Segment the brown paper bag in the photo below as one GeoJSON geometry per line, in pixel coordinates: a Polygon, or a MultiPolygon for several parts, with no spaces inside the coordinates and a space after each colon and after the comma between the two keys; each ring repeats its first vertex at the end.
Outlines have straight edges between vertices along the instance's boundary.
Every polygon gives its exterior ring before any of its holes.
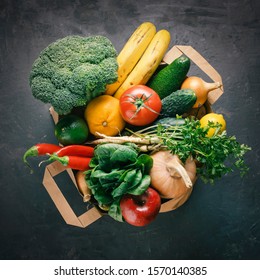
{"type": "MultiPolygon", "coordinates": [[[[77,186],[76,179],[71,169],[64,167],[59,162],[54,162],[46,166],[43,180],[43,184],[45,187],[61,215],[67,224],[84,228],[97,220],[103,216],[102,212],[100,211],[98,207],[94,206],[81,215],[77,216],[62,193],[60,189],[54,180],[55,176],[63,172],[68,172],[68,173],[76,188],[77,186]]],[[[183,54],[190,58],[197,66],[215,82],[219,82],[223,85],[221,77],[217,71],[194,49],[190,46],[182,46],[178,45],[171,48],[164,57],[163,62],[169,64],[183,54]]],[[[193,188],[190,188],[184,196],[175,199],[171,199],[161,204],[160,212],[168,212],[176,209],[186,202],[190,196],[193,188]]],[[[210,92],[208,96],[208,102],[206,105],[206,111],[211,111],[210,105],[214,104],[223,93],[223,86],[221,87],[210,92]]],[[[59,118],[58,114],[50,107],[50,113],[55,123],[57,123],[59,118]]],[[[79,203],[83,203],[82,202],[79,195],[79,203]]]]}

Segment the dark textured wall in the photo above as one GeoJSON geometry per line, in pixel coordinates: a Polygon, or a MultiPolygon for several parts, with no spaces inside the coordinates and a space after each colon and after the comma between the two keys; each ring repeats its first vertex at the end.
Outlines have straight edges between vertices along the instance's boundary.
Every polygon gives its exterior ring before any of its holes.
{"type": "MultiPolygon", "coordinates": [[[[0,125],[1,157],[0,174],[1,178],[0,195],[0,259],[260,259],[260,185],[259,166],[260,162],[259,127],[260,106],[259,102],[260,74],[259,54],[260,6],[257,0],[236,1],[190,0],[186,1],[160,0],[125,1],[113,0],[86,1],[50,0],[2,0],[0,4],[0,125]],[[222,75],[225,93],[213,107],[215,111],[224,114],[227,122],[228,134],[236,135],[239,142],[247,144],[253,148],[252,152],[248,153],[246,159],[251,168],[247,177],[241,180],[236,172],[224,177],[213,186],[206,185],[198,179],[193,193],[188,202],[177,210],[160,215],[155,222],[144,228],[137,228],[116,222],[108,217],[104,217],[85,229],[78,228],[66,225],[42,185],[44,167],[38,168],[38,160],[31,159],[35,174],[31,175],[20,159],[26,149],[38,142],[56,142],[53,131],[53,124],[48,112],[48,106],[32,98],[28,82],[28,77],[31,66],[41,50],[54,40],[72,34],[86,35],[101,34],[109,37],[119,51],[136,27],[144,21],[152,21],[158,29],[167,28],[172,35],[171,44],[191,45],[202,54],[222,75]]],[[[84,206],[79,205],[79,212],[85,211],[84,206]]],[[[66,180],[61,178],[63,185],[66,180]]]]}

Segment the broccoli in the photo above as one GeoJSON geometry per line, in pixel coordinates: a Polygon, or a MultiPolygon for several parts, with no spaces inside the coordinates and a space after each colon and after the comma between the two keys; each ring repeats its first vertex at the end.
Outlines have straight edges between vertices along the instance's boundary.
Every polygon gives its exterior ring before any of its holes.
{"type": "Polygon", "coordinates": [[[109,39],[103,36],[91,36],[87,37],[75,36],[68,36],[52,43],[43,50],[34,62],[30,73],[29,82],[32,91],[32,95],[37,99],[45,103],[50,103],[58,114],[63,115],[70,113],[73,108],[86,105],[91,100],[97,96],[101,95],[105,90],[107,84],[113,83],[118,79],[117,71],[118,67],[117,58],[117,52],[109,39]]]}

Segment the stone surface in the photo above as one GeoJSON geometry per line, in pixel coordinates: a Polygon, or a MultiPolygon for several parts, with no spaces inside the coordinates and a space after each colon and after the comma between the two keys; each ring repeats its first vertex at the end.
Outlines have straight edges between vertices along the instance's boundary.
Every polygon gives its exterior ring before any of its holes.
{"type": "MultiPolygon", "coordinates": [[[[126,1],[112,0],[87,1],[51,0],[2,0],[0,4],[0,110],[1,138],[0,237],[0,259],[260,259],[260,177],[259,171],[260,159],[259,128],[260,104],[259,97],[260,79],[259,49],[260,29],[259,1],[255,0],[238,1],[234,0],[215,1],[211,0],[192,0],[184,1],[160,0],[126,1]],[[56,143],[53,123],[48,112],[49,106],[33,99],[28,83],[28,78],[31,66],[41,50],[56,39],[73,34],[86,36],[96,34],[108,36],[119,51],[136,27],[144,21],[151,21],[160,29],[168,29],[172,36],[171,45],[191,45],[205,57],[222,76],[225,93],[213,107],[215,111],[224,114],[227,121],[227,128],[230,135],[235,134],[239,142],[248,144],[253,149],[246,158],[251,170],[242,181],[236,172],[219,180],[214,186],[206,185],[199,180],[189,201],[178,210],[162,214],[151,224],[143,229],[115,222],[110,217],[104,217],[85,229],[78,228],[66,225],[42,185],[44,166],[38,167],[39,159],[30,159],[34,172],[31,176],[21,159],[26,149],[39,142],[56,143]]],[[[77,196],[72,201],[79,212],[85,212],[85,207],[77,196]]],[[[70,188],[67,178],[58,178],[66,191],[70,188]]]]}

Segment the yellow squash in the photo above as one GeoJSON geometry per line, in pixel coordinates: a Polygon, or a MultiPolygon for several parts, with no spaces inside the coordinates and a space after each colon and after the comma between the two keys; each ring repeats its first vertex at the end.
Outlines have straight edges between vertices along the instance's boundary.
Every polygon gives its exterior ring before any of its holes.
{"type": "Polygon", "coordinates": [[[122,49],[117,58],[118,66],[118,80],[114,83],[107,86],[105,94],[113,95],[120,86],[124,81],[132,70],[142,55],[156,33],[156,28],[153,23],[148,22],[144,22],[136,29],[122,49]]]}
{"type": "Polygon", "coordinates": [[[163,58],[168,48],[170,41],[170,33],[164,29],[157,32],[142,56],[134,68],[122,84],[115,93],[114,97],[120,99],[121,95],[129,88],[135,85],[142,84],[146,84],[159,65],[163,58]]]}

